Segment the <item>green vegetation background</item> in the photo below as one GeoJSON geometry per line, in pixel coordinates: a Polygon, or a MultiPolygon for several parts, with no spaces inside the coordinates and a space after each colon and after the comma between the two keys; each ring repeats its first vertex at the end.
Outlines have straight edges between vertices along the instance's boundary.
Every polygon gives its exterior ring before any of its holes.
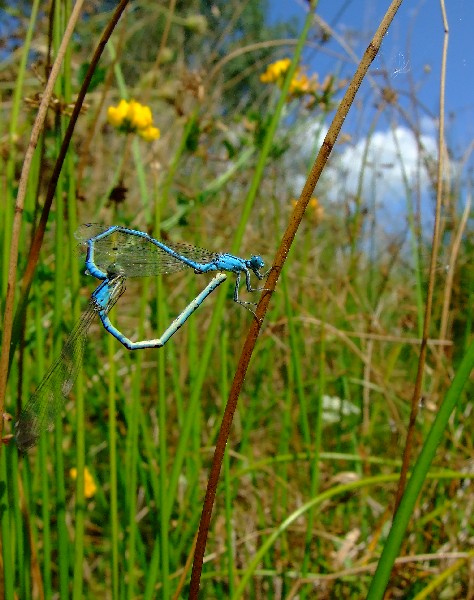
{"type": "MultiPolygon", "coordinates": [[[[204,598],[365,598],[389,528],[417,368],[430,247],[420,233],[413,188],[406,188],[410,244],[377,234],[368,198],[347,196],[331,204],[322,184],[309,208],[272,300],[245,383],[229,443],[215,507],[201,586],[204,598]]],[[[314,94],[287,98],[275,136],[270,132],[281,92],[279,85],[263,85],[259,77],[272,62],[292,54],[300,32],[294,23],[267,26],[265,2],[177,2],[175,7],[144,1],[130,4],[110,41],[92,83],[60,177],[24,319],[16,331],[6,406],[13,420],[59,352],[95,286],[84,270],[73,234],[80,222],[129,225],[163,238],[247,256],[257,252],[270,264],[292,209],[291,179],[311,167],[290,160],[305,124],[329,121],[345,84],[337,78],[314,94]],[[118,133],[106,120],[107,107],[125,97],[149,105],[162,138],[152,143],[118,133]],[[255,199],[248,201],[263,146],[271,140],[255,199]]],[[[204,304],[163,349],[130,353],[96,323],[91,328],[82,371],[53,432],[47,432],[32,453],[19,457],[13,440],[1,450],[2,586],[5,598],[158,598],[185,597],[189,568],[212,453],[224,405],[251,314],[232,302],[232,284],[204,304]]],[[[446,598],[465,598],[471,589],[472,487],[467,473],[472,457],[472,403],[467,389],[450,420],[403,545],[403,554],[413,560],[397,563],[389,588],[407,598],[422,597],[429,585],[442,586],[446,598]]],[[[6,295],[13,211],[22,162],[50,62],[60,43],[71,8],[68,2],[50,6],[17,3],[18,28],[7,36],[14,47],[1,69],[1,176],[2,302],[6,295]]],[[[420,447],[472,337],[472,232],[465,233],[460,206],[464,181],[448,180],[439,263],[452,269],[439,271],[416,438],[420,447]]],[[[101,3],[87,5],[67,54],[34,160],[25,204],[18,269],[21,278],[70,111],[90,57],[110,14],[101,3]]],[[[206,282],[190,272],[154,280],[130,281],[112,317],[132,339],[157,336],[206,282]]],[[[395,80],[373,91],[382,108],[398,118],[395,80]]],[[[332,33],[313,26],[309,41],[323,45],[332,33]]],[[[373,122],[359,134],[370,138],[373,122]]]]}

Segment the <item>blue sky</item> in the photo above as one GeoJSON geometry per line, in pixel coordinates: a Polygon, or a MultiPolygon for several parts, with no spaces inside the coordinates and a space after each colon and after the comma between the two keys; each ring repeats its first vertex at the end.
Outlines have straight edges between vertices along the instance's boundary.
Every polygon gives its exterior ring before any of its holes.
{"type": "MultiPolygon", "coordinates": [[[[405,0],[384,40],[379,56],[375,59],[371,72],[386,69],[390,71],[392,85],[401,91],[408,91],[411,83],[416,86],[418,99],[436,116],[439,105],[439,81],[443,35],[443,27],[439,0],[405,0]]],[[[447,0],[446,4],[449,28],[449,38],[446,95],[446,116],[454,115],[454,121],[450,121],[449,139],[455,144],[467,145],[474,136],[474,2],[470,0],[447,0]]],[[[370,38],[384,13],[390,1],[370,0],[321,0],[316,12],[326,22],[332,25],[337,33],[343,37],[350,31],[354,32],[352,48],[360,58],[370,38]]],[[[347,77],[354,69],[353,62],[337,42],[332,41],[321,51],[308,50],[306,55],[312,69],[322,74],[342,68],[347,77]],[[341,58],[335,57],[329,53],[336,52],[341,58]]],[[[303,20],[308,6],[306,0],[271,0],[270,16],[272,20],[286,19],[291,15],[303,20]]],[[[365,94],[362,88],[360,95],[365,94]]]]}
{"type": "MultiPolygon", "coordinates": [[[[400,219],[406,205],[406,192],[403,180],[405,174],[414,190],[418,184],[421,190],[425,225],[432,221],[432,191],[427,173],[420,168],[421,156],[408,119],[419,126],[426,151],[435,161],[437,156],[437,117],[439,113],[440,75],[444,32],[439,0],[404,1],[370,70],[372,82],[368,79],[363,83],[341,133],[352,135],[350,142],[336,148],[334,164],[325,172],[326,182],[321,181],[317,191],[327,190],[326,201],[356,194],[366,140],[372,125],[379,93],[374,88],[389,85],[398,92],[400,104],[406,112],[407,118],[388,108],[377,122],[368,159],[371,168],[366,168],[363,195],[369,202],[375,201],[388,226],[403,226],[404,219],[400,219]],[[418,99],[418,106],[413,104],[410,95],[418,99]]],[[[449,29],[449,38],[446,89],[446,138],[448,146],[453,152],[452,174],[460,167],[458,161],[474,139],[474,0],[448,0],[446,4],[449,29]]],[[[306,48],[304,60],[308,73],[317,72],[321,81],[327,73],[340,73],[343,78],[351,78],[356,66],[356,59],[362,56],[389,3],[375,0],[321,0],[316,12],[345,42],[349,41],[354,57],[334,38],[321,48],[306,48]]],[[[272,0],[269,17],[273,21],[295,17],[302,23],[308,8],[306,0],[272,0]]],[[[312,132],[318,130],[313,116],[302,130],[294,154],[295,160],[299,156],[301,164],[309,164],[318,140],[312,132]]],[[[304,180],[304,168],[295,180],[293,192],[297,194],[304,180]]],[[[464,181],[468,174],[464,167],[464,181]]]]}

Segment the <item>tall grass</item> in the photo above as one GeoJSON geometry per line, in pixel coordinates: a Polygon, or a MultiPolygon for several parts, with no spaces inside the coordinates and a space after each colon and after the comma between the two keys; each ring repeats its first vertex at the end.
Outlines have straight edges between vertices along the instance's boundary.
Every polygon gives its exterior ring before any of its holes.
{"type": "MultiPolygon", "coordinates": [[[[446,294],[442,281],[434,289],[431,330],[423,376],[423,406],[413,433],[421,451],[391,529],[391,522],[417,367],[425,307],[426,257],[431,245],[418,232],[413,186],[405,179],[410,230],[407,243],[376,234],[361,184],[355,205],[348,197],[335,206],[322,194],[307,209],[266,316],[246,378],[224,458],[204,560],[201,587],[204,598],[381,598],[390,575],[390,593],[422,598],[426,590],[452,589],[451,597],[468,597],[469,576],[472,454],[468,381],[472,366],[472,244],[459,208],[452,213],[451,230],[440,236],[440,257],[449,257],[452,295],[446,294]]],[[[78,67],[93,52],[87,45],[105,19],[99,14],[81,22],[78,35],[85,45],[70,45],[54,90],[60,104],[50,111],[33,158],[21,221],[15,308],[27,299],[26,312],[14,327],[6,403],[13,420],[55,359],[95,286],[86,275],[73,233],[81,221],[129,225],[162,237],[241,255],[262,254],[269,266],[292,210],[287,157],[298,144],[297,127],[322,113],[286,96],[293,72],[289,72],[284,89],[263,87],[244,115],[224,113],[219,98],[233,82],[215,76],[209,90],[205,76],[157,61],[152,72],[134,74],[128,54],[133,34],[157,16],[154,3],[143,3],[144,15],[125,14],[100,64],[101,84],[91,87],[58,181],[30,291],[22,286],[30,245],[38,226],[46,189],[70,119],[68,104],[74,102],[78,87],[78,67]],[[120,134],[106,124],[105,108],[122,98],[147,101],[161,130],[161,139],[152,143],[120,134]],[[290,135],[289,150],[281,136],[290,135]],[[161,85],[149,87],[151,77],[161,85]]],[[[130,353],[96,323],[91,327],[83,368],[52,433],[46,432],[32,452],[19,456],[13,439],[0,450],[2,588],[3,598],[175,598],[187,596],[193,553],[214,446],[251,313],[232,303],[232,285],[224,285],[162,349],[130,353]]],[[[58,50],[71,7],[56,2],[51,28],[34,3],[22,55],[9,57],[15,80],[0,104],[5,150],[0,156],[5,201],[0,204],[2,247],[2,312],[6,305],[17,180],[35,114],[22,100],[42,87],[30,78],[29,47],[37,32],[50,32],[52,55],[58,50]]],[[[131,280],[110,318],[132,339],[155,338],[208,281],[192,272],[141,281],[131,280]]],[[[162,22],[162,47],[175,44],[184,22],[172,5],[160,17],[173,25],[174,37],[162,22]]],[[[201,61],[209,70],[219,62],[203,47],[201,61]]],[[[370,143],[374,129],[362,132],[370,143]]],[[[359,177],[371,166],[366,159],[359,177]]],[[[6,421],[4,435],[14,431],[6,421]]]]}

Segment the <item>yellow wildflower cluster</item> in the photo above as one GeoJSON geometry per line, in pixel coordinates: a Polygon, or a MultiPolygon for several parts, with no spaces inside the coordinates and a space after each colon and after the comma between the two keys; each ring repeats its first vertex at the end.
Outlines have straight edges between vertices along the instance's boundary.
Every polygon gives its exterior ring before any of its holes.
{"type": "Polygon", "coordinates": [[[317,84],[315,76],[310,78],[305,74],[297,71],[295,75],[292,79],[290,83],[289,93],[293,96],[301,96],[309,94],[313,94],[316,92],[317,84]]]}
{"type": "MultiPolygon", "coordinates": [[[[316,75],[310,78],[298,67],[290,83],[289,93],[290,97],[296,97],[315,94],[317,89],[316,75]]],[[[264,73],[260,77],[260,81],[263,83],[276,83],[281,89],[286,74],[292,61],[288,58],[277,61],[269,65],[264,73]]]]}
{"type": "Polygon", "coordinates": [[[260,75],[260,81],[263,83],[280,83],[283,79],[291,64],[291,60],[287,58],[285,59],[279,60],[269,65],[264,73],[260,75]]]}
{"type": "MultiPolygon", "coordinates": [[[[84,469],[84,494],[86,498],[90,498],[94,496],[97,490],[97,487],[91,474],[86,466],[84,469]]],[[[77,468],[70,468],[70,475],[73,480],[77,479],[77,468]]]]}
{"type": "Polygon", "coordinates": [[[138,133],[141,137],[147,141],[152,141],[160,138],[160,130],[153,126],[153,119],[151,111],[149,107],[133,100],[129,102],[122,99],[117,106],[111,106],[108,108],[107,115],[109,123],[124,133],[138,133]]]}

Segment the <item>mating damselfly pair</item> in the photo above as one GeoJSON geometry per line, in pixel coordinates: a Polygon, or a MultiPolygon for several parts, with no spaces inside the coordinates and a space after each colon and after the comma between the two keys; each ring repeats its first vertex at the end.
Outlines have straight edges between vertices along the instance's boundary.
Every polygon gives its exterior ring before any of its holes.
{"type": "Polygon", "coordinates": [[[250,292],[260,291],[265,288],[253,288],[251,284],[251,272],[261,281],[266,275],[260,271],[265,266],[262,257],[254,255],[247,260],[228,253],[216,253],[185,244],[160,241],[143,232],[119,226],[106,227],[95,224],[85,224],[76,233],[76,237],[86,249],[86,272],[100,280],[101,284],[92,294],[88,307],[68,338],[58,359],[53,363],[37,389],[23,409],[15,426],[15,439],[19,448],[25,452],[36,443],[42,431],[51,430],[55,420],[74,384],[82,363],[87,333],[96,313],[105,329],[130,350],[162,347],[204,301],[227,277],[224,271],[230,272],[236,275],[233,300],[246,307],[250,304],[239,299],[239,287],[241,276],[245,275],[246,289],[250,292]],[[125,290],[126,278],[143,277],[176,272],[190,267],[196,274],[217,272],[213,278],[200,294],[190,302],[159,338],[133,342],[111,323],[108,314],[125,290]]]}

